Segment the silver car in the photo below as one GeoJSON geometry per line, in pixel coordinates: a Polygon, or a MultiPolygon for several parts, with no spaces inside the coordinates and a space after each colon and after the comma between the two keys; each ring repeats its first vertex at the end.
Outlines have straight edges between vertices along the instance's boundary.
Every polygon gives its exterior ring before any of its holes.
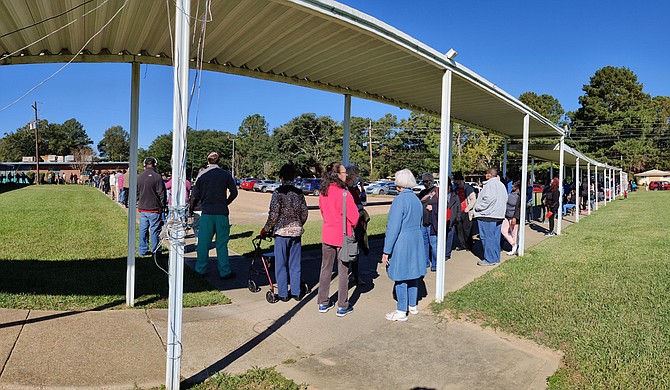
{"type": "Polygon", "coordinates": [[[260,180],[254,184],[253,190],[256,191],[264,192],[268,192],[268,186],[269,186],[275,183],[275,181],[273,180],[260,180]]]}
{"type": "Polygon", "coordinates": [[[397,195],[398,193],[396,186],[393,182],[388,182],[384,183],[377,183],[366,188],[366,194],[375,195],[384,195],[388,194],[393,195],[397,195]]]}

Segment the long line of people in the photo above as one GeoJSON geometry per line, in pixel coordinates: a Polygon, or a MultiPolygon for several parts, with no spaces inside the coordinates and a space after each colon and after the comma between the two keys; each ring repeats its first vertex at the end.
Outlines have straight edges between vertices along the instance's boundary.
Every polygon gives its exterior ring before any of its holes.
{"type": "MultiPolygon", "coordinates": [[[[417,314],[418,290],[427,270],[436,271],[438,261],[448,261],[453,250],[474,250],[473,225],[478,233],[484,254],[477,264],[484,267],[498,264],[501,259],[501,237],[512,249],[506,253],[513,256],[517,251],[521,209],[520,182],[502,183],[495,168],[489,168],[479,194],[465,182],[461,172],[455,172],[453,182],[448,178],[447,189],[447,247],[445,259],[437,259],[437,234],[439,219],[439,192],[432,174],[426,173],[421,178],[426,188],[416,195],[412,189],[417,183],[411,171],[404,169],[395,173],[395,183],[399,193],[391,203],[382,253],[378,263],[382,263],[394,284],[393,291],[397,303],[395,309],[385,315],[389,321],[407,321],[410,314],[417,314]]],[[[371,220],[362,200],[360,171],[356,166],[333,162],[326,168],[319,191],[319,207],[322,218],[322,253],[318,284],[317,309],[319,313],[327,313],[334,308],[338,317],[345,317],[354,311],[349,299],[349,285],[366,285],[364,277],[374,270],[361,271],[357,255],[351,256],[350,242],[352,238],[360,253],[368,256],[367,223],[371,220]],[[339,276],[336,298],[330,296],[330,285],[335,273],[339,276]]],[[[302,286],[302,237],[308,216],[305,195],[293,185],[296,173],[293,165],[287,164],[280,168],[281,186],[272,194],[267,219],[259,236],[275,238],[275,277],[277,284],[276,301],[302,300],[304,293],[302,286]]],[[[188,212],[195,217],[193,226],[197,239],[196,273],[205,274],[208,262],[209,244],[216,235],[218,273],[223,281],[235,277],[228,261],[227,248],[230,233],[229,206],[238,194],[231,173],[218,166],[218,153],[212,152],[207,155],[209,165],[199,173],[191,192],[188,212]]],[[[151,213],[161,213],[167,205],[167,189],[155,170],[155,159],[146,159],[144,172],[138,179],[138,194],[146,200],[139,202],[140,216],[147,213],[147,224],[141,224],[140,254],[155,251],[158,243],[151,213]]],[[[553,231],[560,193],[558,179],[554,178],[548,186],[541,202],[548,212],[550,236],[553,231]]],[[[533,196],[529,196],[526,205],[532,211],[535,206],[533,196]]],[[[115,186],[123,188],[127,180],[122,176],[115,186]]],[[[532,185],[528,195],[534,195],[532,185]]]]}

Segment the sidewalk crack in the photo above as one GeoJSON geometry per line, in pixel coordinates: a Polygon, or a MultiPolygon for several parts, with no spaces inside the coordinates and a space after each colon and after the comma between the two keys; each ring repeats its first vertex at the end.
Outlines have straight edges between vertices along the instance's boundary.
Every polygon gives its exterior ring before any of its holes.
{"type": "Polygon", "coordinates": [[[9,360],[15,348],[19,338],[22,333],[23,329],[30,314],[31,310],[27,310],[26,316],[23,320],[23,322],[14,342],[6,359],[3,363],[1,368],[0,369],[0,376],[1,378],[3,374],[9,360]]]}
{"type": "Polygon", "coordinates": [[[149,315],[147,309],[143,309],[148,321],[152,326],[162,345],[166,353],[167,353],[167,345],[165,341],[162,337],[155,324],[149,315]]]}

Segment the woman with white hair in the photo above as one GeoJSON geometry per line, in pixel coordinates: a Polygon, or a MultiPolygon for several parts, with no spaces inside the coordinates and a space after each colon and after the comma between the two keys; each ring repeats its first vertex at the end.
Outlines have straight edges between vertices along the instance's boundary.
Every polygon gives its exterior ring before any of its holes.
{"type": "Polygon", "coordinates": [[[397,309],[385,315],[389,321],[407,321],[407,313],[418,314],[417,304],[419,279],[426,274],[425,259],[425,252],[421,228],[422,224],[423,210],[421,202],[411,189],[416,183],[414,176],[407,168],[395,173],[395,183],[399,193],[392,203],[389,211],[383,253],[381,261],[386,266],[389,278],[395,282],[394,288],[397,299],[397,309]]]}

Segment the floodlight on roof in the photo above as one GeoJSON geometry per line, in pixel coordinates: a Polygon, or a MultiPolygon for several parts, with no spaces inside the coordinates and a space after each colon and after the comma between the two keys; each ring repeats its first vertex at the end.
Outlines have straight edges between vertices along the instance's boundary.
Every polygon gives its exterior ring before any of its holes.
{"type": "Polygon", "coordinates": [[[458,53],[455,49],[451,48],[445,55],[447,59],[452,60],[458,55],[458,53]]]}

